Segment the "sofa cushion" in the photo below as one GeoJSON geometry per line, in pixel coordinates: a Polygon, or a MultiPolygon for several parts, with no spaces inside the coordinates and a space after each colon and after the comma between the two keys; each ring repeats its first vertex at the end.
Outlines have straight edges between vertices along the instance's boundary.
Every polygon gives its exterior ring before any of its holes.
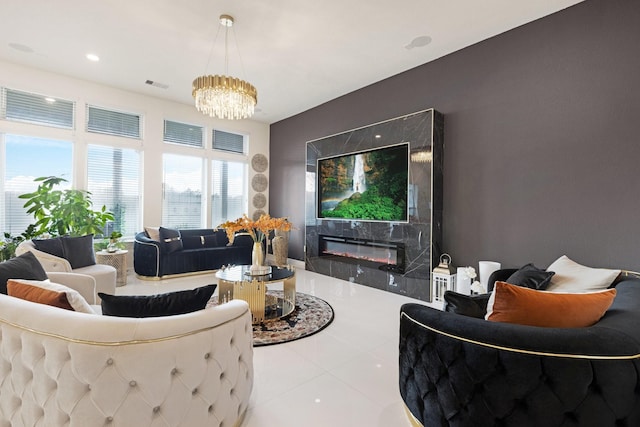
{"type": "Polygon", "coordinates": [[[95,314],[91,307],[78,291],[63,285],[45,280],[45,281],[14,279],[10,279],[7,284],[8,295],[23,299],[29,301],[53,306],[84,313],[95,314]]]}
{"type": "Polygon", "coordinates": [[[37,250],[59,257],[64,259],[64,251],[61,240],[58,236],[58,238],[44,239],[33,239],[32,242],[37,250]]]}
{"type": "Polygon", "coordinates": [[[160,226],[159,231],[160,242],[163,252],[168,253],[172,253],[183,249],[183,244],[181,238],[180,230],[161,227],[160,226]]]}
{"type": "Polygon", "coordinates": [[[490,295],[491,294],[471,295],[467,295],[458,293],[451,291],[446,291],[444,295],[445,304],[444,305],[444,311],[452,312],[458,314],[478,318],[484,318],[486,313],[487,305],[490,295]]]}
{"type": "Polygon", "coordinates": [[[542,290],[546,289],[555,273],[552,271],[547,271],[536,267],[531,262],[521,268],[511,275],[509,277],[506,282],[511,284],[538,290],[542,290]]]}
{"type": "Polygon", "coordinates": [[[46,280],[48,277],[42,266],[35,256],[32,252],[26,252],[21,255],[0,263],[0,293],[7,294],[7,283],[8,279],[19,279],[42,280],[46,280]]]}
{"type": "Polygon", "coordinates": [[[611,289],[588,293],[559,293],[540,291],[509,284],[504,282],[496,282],[495,288],[491,295],[487,308],[486,319],[492,321],[544,327],[569,328],[586,327],[595,324],[604,314],[611,305],[616,295],[616,289],[611,289]]]}
{"type": "Polygon", "coordinates": [[[84,267],[96,264],[93,242],[93,234],[89,234],[81,237],[62,237],[61,240],[64,252],[64,258],[68,260],[73,270],[74,269],[84,267]]]}
{"type": "Polygon", "coordinates": [[[123,317],[155,317],[168,316],[182,314],[204,309],[207,303],[213,294],[217,286],[216,283],[191,290],[187,290],[155,295],[141,296],[118,296],[101,293],[98,294],[102,300],[101,305],[103,315],[123,317]]]}
{"type": "Polygon", "coordinates": [[[617,269],[612,269],[592,268],[581,265],[563,255],[551,264],[546,271],[554,271],[555,275],[552,278],[547,290],[555,292],[586,292],[604,289],[608,288],[620,274],[621,270],[617,269]]]}

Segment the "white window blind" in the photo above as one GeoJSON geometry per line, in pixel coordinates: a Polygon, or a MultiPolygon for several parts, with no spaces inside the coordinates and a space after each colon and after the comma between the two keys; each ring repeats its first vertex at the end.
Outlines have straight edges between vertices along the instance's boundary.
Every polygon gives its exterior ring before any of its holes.
{"type": "Polygon", "coordinates": [[[139,139],[141,138],[141,116],[137,114],[109,110],[93,106],[87,105],[87,132],[111,135],[139,139]]]}
{"type": "Polygon", "coordinates": [[[163,154],[163,189],[162,226],[181,229],[188,228],[202,228],[203,210],[203,202],[202,198],[203,188],[203,159],[199,157],[184,156],[169,154],[163,154]]]}
{"type": "Polygon", "coordinates": [[[233,162],[217,160],[212,160],[212,183],[211,200],[212,226],[216,226],[228,220],[233,220],[248,212],[248,197],[247,172],[248,168],[247,163],[241,162],[233,162]]]}
{"type": "Polygon", "coordinates": [[[2,92],[3,96],[3,117],[9,120],[50,126],[69,129],[74,129],[75,102],[70,101],[43,95],[3,88],[2,92]]]}
{"type": "Polygon", "coordinates": [[[203,147],[203,141],[204,131],[203,127],[173,121],[165,120],[164,125],[163,141],[173,143],[197,147],[203,147]]]}
{"type": "Polygon", "coordinates": [[[141,217],[142,213],[140,189],[141,185],[140,161],[141,155],[137,150],[94,145],[88,145],[88,190],[92,193],[93,209],[98,210],[104,205],[115,217],[114,221],[107,224],[103,235],[108,236],[113,231],[120,231],[124,237],[133,237],[142,227],[141,217]]]}
{"type": "Polygon", "coordinates": [[[25,231],[28,225],[36,222],[32,215],[27,214],[24,207],[25,200],[17,198],[19,195],[35,191],[38,185],[33,179],[40,177],[53,176],[61,177],[69,181],[59,186],[59,190],[71,188],[72,179],[72,142],[9,134],[5,135],[0,134],[0,147],[4,152],[4,156],[0,155],[0,159],[4,157],[4,164],[0,165],[0,170],[3,176],[0,180],[0,189],[5,193],[0,200],[0,231],[18,235],[25,231]]]}
{"type": "Polygon", "coordinates": [[[244,136],[243,135],[226,132],[218,130],[213,130],[212,135],[212,145],[213,149],[227,151],[241,154],[245,152],[244,136]]]}

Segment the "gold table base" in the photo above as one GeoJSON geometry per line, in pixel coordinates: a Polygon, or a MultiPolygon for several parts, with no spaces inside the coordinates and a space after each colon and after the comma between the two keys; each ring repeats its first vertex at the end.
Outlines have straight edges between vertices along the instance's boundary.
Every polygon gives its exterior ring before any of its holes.
{"type": "Polygon", "coordinates": [[[287,268],[292,272],[289,277],[277,279],[272,279],[271,275],[249,276],[244,277],[240,280],[231,280],[220,277],[222,274],[215,273],[218,280],[218,299],[219,303],[223,303],[233,299],[240,299],[246,301],[249,305],[252,315],[252,324],[260,323],[266,320],[271,320],[280,318],[288,315],[295,310],[296,288],[295,273],[292,266],[287,268]],[[273,295],[267,294],[268,284],[283,282],[283,297],[280,298],[273,295]]]}

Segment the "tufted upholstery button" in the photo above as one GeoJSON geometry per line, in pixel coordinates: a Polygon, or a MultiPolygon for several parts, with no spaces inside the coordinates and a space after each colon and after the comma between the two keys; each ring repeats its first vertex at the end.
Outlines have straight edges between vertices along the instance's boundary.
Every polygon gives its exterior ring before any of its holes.
{"type": "Polygon", "coordinates": [[[206,353],[204,356],[204,359],[209,359],[210,357],[210,353],[206,353]]]}
{"type": "Polygon", "coordinates": [[[91,385],[89,384],[87,384],[87,391],[91,391],[91,385]]]}
{"type": "Polygon", "coordinates": [[[235,343],[235,339],[233,336],[230,340],[230,345],[233,345],[235,343]]]}
{"type": "Polygon", "coordinates": [[[213,404],[212,406],[211,404],[208,408],[208,412],[211,413],[213,412],[214,408],[213,404]]]}
{"type": "Polygon", "coordinates": [[[230,395],[234,395],[235,394],[235,390],[236,389],[232,388],[230,390],[230,395]]]}
{"type": "Polygon", "coordinates": [[[108,416],[105,421],[108,425],[109,424],[113,422],[113,418],[112,416],[108,416]]]}
{"type": "Polygon", "coordinates": [[[137,383],[135,380],[133,380],[129,382],[130,387],[136,387],[137,383]]]}
{"type": "Polygon", "coordinates": [[[221,372],[220,377],[219,376],[220,380],[223,380],[225,377],[225,373],[223,372],[221,372]]]}
{"type": "Polygon", "coordinates": [[[198,393],[198,388],[194,388],[192,391],[192,395],[194,395],[198,393]]]}
{"type": "Polygon", "coordinates": [[[113,365],[114,362],[112,358],[108,358],[110,359],[107,359],[106,363],[108,364],[106,365],[113,365]]]}
{"type": "Polygon", "coordinates": [[[160,407],[158,406],[157,406],[153,408],[153,413],[158,413],[160,411],[160,407]]]}
{"type": "Polygon", "coordinates": [[[171,371],[171,375],[176,375],[178,371],[177,368],[173,368],[171,371]]]}

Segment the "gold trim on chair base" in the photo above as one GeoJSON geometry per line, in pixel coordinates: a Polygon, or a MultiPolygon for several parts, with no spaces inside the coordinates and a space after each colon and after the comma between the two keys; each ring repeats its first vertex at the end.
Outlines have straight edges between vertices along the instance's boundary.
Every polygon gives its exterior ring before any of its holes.
{"type": "Polygon", "coordinates": [[[146,276],[140,275],[136,273],[135,275],[138,279],[146,281],[159,281],[168,279],[179,278],[194,276],[206,274],[215,274],[216,270],[203,270],[199,271],[174,274],[159,276],[146,276]]]}
{"type": "Polygon", "coordinates": [[[414,416],[404,402],[403,403],[404,409],[411,426],[414,427],[424,427],[422,423],[414,416]]]}

